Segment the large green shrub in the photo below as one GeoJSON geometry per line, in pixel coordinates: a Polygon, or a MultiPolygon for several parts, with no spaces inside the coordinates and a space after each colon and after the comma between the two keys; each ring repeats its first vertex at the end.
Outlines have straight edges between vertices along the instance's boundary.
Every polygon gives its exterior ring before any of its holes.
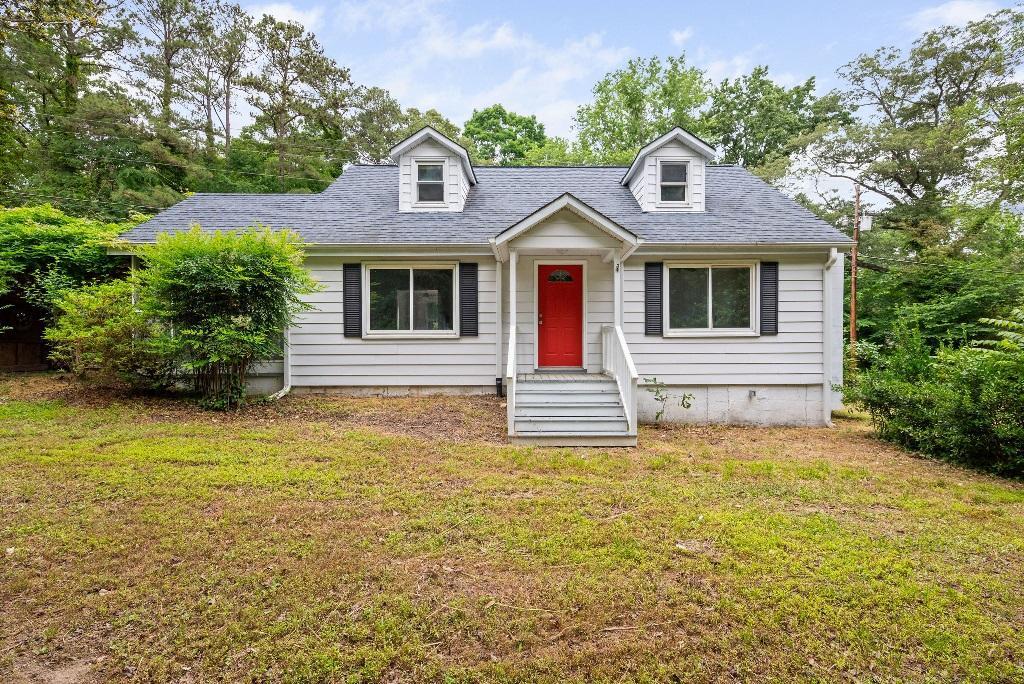
{"type": "Polygon", "coordinates": [[[51,359],[75,373],[105,386],[125,384],[133,389],[166,389],[173,384],[177,363],[173,356],[166,353],[165,328],[133,302],[135,283],[128,280],[117,280],[65,292],[55,301],[56,313],[55,321],[44,333],[51,346],[51,359]]]}
{"type": "Polygon", "coordinates": [[[900,330],[888,351],[869,360],[871,365],[858,373],[845,390],[845,399],[868,410],[881,437],[933,456],[1009,475],[1024,475],[1024,348],[1012,340],[1024,327],[1024,312],[1016,311],[1014,321],[989,321],[998,326],[1000,340],[980,348],[965,347],[957,349],[942,347],[933,357],[919,331],[900,330]]]}
{"type": "Polygon", "coordinates": [[[125,269],[125,260],[110,256],[107,251],[118,235],[133,226],[138,220],[123,223],[111,223],[70,216],[48,205],[6,209],[0,207],[0,296],[6,295],[13,303],[12,312],[23,317],[48,318],[56,301],[63,291],[88,283],[111,279],[125,269]]]}
{"type": "Polygon", "coordinates": [[[236,232],[202,232],[198,226],[188,231],[160,236],[155,244],[140,250],[143,305],[152,315],[174,333],[165,339],[166,354],[180,360],[207,406],[218,408],[234,407],[243,399],[247,374],[255,363],[281,356],[284,332],[298,312],[308,308],[300,296],[314,291],[317,285],[303,265],[304,257],[302,242],[295,233],[257,228],[236,232]]]}

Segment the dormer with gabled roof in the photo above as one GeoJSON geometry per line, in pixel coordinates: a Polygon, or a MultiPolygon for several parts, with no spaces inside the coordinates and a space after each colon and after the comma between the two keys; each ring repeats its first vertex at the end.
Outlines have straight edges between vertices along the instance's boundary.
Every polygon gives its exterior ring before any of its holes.
{"type": "Polygon", "coordinates": [[[620,184],[629,187],[644,212],[703,212],[705,208],[705,171],[707,162],[713,158],[715,151],[713,147],[693,134],[681,128],[677,127],[642,148],[622,179],[620,184]]]}
{"type": "Polygon", "coordinates": [[[399,167],[399,212],[462,212],[471,186],[476,184],[476,177],[467,150],[432,127],[427,126],[399,143],[390,151],[390,155],[399,167]]]}

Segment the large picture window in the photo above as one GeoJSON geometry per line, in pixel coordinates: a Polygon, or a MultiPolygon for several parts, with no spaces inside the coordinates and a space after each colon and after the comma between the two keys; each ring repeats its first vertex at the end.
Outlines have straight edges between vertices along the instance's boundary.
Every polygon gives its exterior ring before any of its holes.
{"type": "Polygon", "coordinates": [[[370,333],[452,334],[455,330],[456,291],[454,265],[438,265],[420,266],[368,266],[368,329],[370,333]]]}
{"type": "Polygon", "coordinates": [[[667,327],[670,332],[690,333],[713,332],[751,333],[754,329],[754,269],[752,265],[668,265],[668,286],[667,327]]]}

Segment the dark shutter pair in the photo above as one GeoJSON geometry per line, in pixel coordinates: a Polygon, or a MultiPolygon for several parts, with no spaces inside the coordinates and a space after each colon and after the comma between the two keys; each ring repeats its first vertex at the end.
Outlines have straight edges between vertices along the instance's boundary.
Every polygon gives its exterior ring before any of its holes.
{"type": "MultiPolygon", "coordinates": [[[[474,262],[464,262],[458,264],[459,300],[459,330],[462,337],[478,337],[478,264],[474,262]]],[[[358,263],[343,265],[343,320],[345,337],[362,337],[362,265],[358,263]]]]}
{"type": "MultiPolygon", "coordinates": [[[[663,326],[664,268],[662,262],[646,262],[644,276],[645,292],[645,336],[663,336],[663,326]]],[[[778,262],[761,262],[759,270],[760,286],[760,335],[778,335],[778,262]]]]}

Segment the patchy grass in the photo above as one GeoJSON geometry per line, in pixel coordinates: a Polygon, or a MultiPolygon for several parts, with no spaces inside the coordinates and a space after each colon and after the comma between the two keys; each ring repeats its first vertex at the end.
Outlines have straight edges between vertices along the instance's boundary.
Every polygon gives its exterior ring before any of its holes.
{"type": "Polygon", "coordinates": [[[0,680],[31,681],[550,681],[1022,681],[1024,675],[1024,486],[911,456],[871,438],[864,421],[842,420],[836,429],[647,428],[636,450],[515,448],[503,444],[503,409],[494,398],[347,399],[295,397],[228,416],[198,412],[177,402],[107,398],[77,390],[50,375],[0,379],[0,680]]]}

